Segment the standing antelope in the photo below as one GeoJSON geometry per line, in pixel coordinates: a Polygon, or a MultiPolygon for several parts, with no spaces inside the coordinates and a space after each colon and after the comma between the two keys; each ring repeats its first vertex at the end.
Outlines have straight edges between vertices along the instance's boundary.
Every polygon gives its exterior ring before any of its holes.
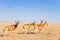
{"type": "Polygon", "coordinates": [[[48,26],[47,21],[44,22],[44,24],[42,20],[41,23],[37,24],[36,23],[36,27],[38,27],[39,33],[41,31],[44,26],[48,26]]]}
{"type": "Polygon", "coordinates": [[[23,25],[23,29],[25,30],[28,29],[30,33],[31,26],[32,28],[33,26],[35,30],[35,22],[32,23],[28,23],[23,25]]]}
{"type": "Polygon", "coordinates": [[[16,29],[18,26],[19,22],[20,21],[16,22],[15,26],[14,24],[12,25],[5,26],[5,30],[4,28],[3,32],[6,36],[7,31],[12,31],[16,29]]]}

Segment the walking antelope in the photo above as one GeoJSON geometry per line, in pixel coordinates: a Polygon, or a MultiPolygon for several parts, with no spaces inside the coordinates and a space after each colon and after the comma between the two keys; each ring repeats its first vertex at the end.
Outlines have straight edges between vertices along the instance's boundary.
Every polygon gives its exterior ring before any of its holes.
{"type": "Polygon", "coordinates": [[[35,29],[35,24],[35,22],[31,23],[28,23],[23,25],[23,29],[25,30],[28,29],[30,33],[31,26],[32,27],[34,27],[33,29],[35,29]]]}
{"type": "Polygon", "coordinates": [[[19,21],[14,23],[17,23],[14,25],[15,24],[11,25],[5,26],[5,30],[4,28],[3,32],[6,36],[7,31],[12,31],[16,29],[18,27],[19,21]]]}
{"type": "Polygon", "coordinates": [[[47,21],[44,22],[44,24],[42,20],[41,23],[37,24],[36,23],[36,27],[38,27],[39,33],[41,31],[44,26],[48,26],[47,21]]]}

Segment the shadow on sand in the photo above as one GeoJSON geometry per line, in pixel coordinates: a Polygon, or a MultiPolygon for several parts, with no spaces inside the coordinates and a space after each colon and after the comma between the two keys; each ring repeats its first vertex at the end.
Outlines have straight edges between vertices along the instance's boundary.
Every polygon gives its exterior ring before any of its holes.
{"type": "Polygon", "coordinates": [[[1,34],[0,37],[7,36],[9,35],[5,35],[1,34]]]}
{"type": "Polygon", "coordinates": [[[19,34],[37,34],[33,32],[29,32],[31,33],[16,33],[19,34]]]}

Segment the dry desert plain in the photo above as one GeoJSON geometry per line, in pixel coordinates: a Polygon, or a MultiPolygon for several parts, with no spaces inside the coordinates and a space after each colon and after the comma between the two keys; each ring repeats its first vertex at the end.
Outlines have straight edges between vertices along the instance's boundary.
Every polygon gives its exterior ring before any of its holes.
{"type": "MultiPolygon", "coordinates": [[[[24,30],[22,29],[21,25],[17,27],[15,31],[11,32],[7,32],[7,35],[9,36],[2,36],[4,27],[7,25],[16,24],[13,22],[0,22],[0,40],[60,40],[60,22],[50,22],[48,23],[48,27],[45,26],[41,31],[40,33],[30,34],[23,34],[24,30]]],[[[22,25],[23,25],[23,24],[22,23],[22,25]]]]}

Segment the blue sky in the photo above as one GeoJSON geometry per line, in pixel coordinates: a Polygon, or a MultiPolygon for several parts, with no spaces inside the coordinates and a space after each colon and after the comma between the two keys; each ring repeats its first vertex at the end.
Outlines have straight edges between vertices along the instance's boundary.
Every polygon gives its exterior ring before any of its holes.
{"type": "Polygon", "coordinates": [[[46,20],[49,22],[60,22],[60,0],[0,0],[0,21],[12,21],[19,20],[24,22],[29,21],[40,21],[41,19],[46,20]]]}

